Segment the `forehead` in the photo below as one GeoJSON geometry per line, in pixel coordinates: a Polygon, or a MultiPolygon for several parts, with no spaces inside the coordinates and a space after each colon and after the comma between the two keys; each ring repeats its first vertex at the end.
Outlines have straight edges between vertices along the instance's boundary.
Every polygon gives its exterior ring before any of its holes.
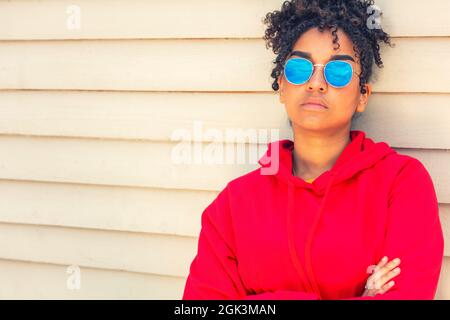
{"type": "Polygon", "coordinates": [[[331,30],[325,29],[322,33],[317,28],[312,28],[301,35],[294,45],[292,51],[298,50],[311,53],[312,58],[318,62],[328,60],[330,56],[338,54],[346,54],[352,56],[357,61],[353,47],[353,43],[346,33],[339,28],[337,32],[339,46],[339,49],[335,49],[338,45],[333,43],[334,37],[331,30]]]}

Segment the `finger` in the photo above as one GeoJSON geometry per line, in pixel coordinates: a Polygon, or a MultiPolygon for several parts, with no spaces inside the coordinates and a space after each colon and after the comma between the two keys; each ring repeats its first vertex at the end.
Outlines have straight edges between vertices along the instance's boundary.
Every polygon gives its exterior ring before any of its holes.
{"type": "Polygon", "coordinates": [[[379,279],[380,285],[381,286],[387,283],[393,278],[399,275],[401,271],[402,270],[398,267],[393,270],[379,279]]]}
{"type": "Polygon", "coordinates": [[[371,265],[367,267],[366,272],[368,274],[372,274],[374,272],[376,265],[371,265]]]}
{"type": "MultiPolygon", "coordinates": [[[[379,279],[383,277],[400,263],[400,261],[398,258],[393,260],[388,263],[388,257],[384,256],[377,265],[373,268],[372,272],[373,272],[371,276],[367,279],[366,284],[366,288],[370,289],[379,290],[384,283],[385,282],[379,282],[379,279]]],[[[367,270],[369,271],[370,266],[367,270]]]]}
{"type": "Polygon", "coordinates": [[[398,266],[401,262],[399,258],[397,258],[393,260],[384,265],[381,269],[377,270],[376,274],[373,274],[373,281],[377,281],[379,279],[383,276],[387,274],[392,270],[398,266]]]}
{"type": "Polygon", "coordinates": [[[373,287],[377,288],[375,289],[380,289],[393,278],[399,274],[400,274],[400,268],[398,268],[398,267],[393,270],[389,272],[381,277],[374,280],[373,279],[374,283],[373,287]]]}
{"type": "Polygon", "coordinates": [[[377,279],[384,275],[384,273],[382,273],[383,267],[387,264],[388,260],[388,256],[384,256],[375,267],[373,264],[374,269],[373,267],[372,271],[372,275],[368,278],[366,283],[368,288],[374,288],[375,282],[377,279]]]}
{"type": "Polygon", "coordinates": [[[387,283],[381,288],[381,289],[376,292],[379,294],[383,294],[385,293],[393,287],[395,283],[395,281],[391,281],[387,283]]]}
{"type": "Polygon", "coordinates": [[[381,272],[383,275],[386,274],[392,270],[400,265],[401,261],[399,258],[395,258],[397,259],[392,260],[383,266],[380,271],[383,271],[381,272]]]}
{"type": "Polygon", "coordinates": [[[380,269],[386,264],[388,260],[387,256],[384,256],[378,263],[377,265],[372,265],[367,268],[367,273],[373,274],[371,273],[375,272],[380,269]]]}

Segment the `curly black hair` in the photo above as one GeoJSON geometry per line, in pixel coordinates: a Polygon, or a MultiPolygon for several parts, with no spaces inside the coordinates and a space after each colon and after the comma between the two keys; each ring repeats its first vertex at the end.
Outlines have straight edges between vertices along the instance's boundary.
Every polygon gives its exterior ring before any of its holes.
{"type": "MultiPolygon", "coordinates": [[[[292,0],[283,2],[281,9],[267,13],[263,20],[267,27],[263,38],[266,42],[266,49],[272,47],[274,53],[278,55],[273,62],[275,66],[270,76],[275,79],[272,85],[274,92],[279,90],[277,79],[283,72],[284,64],[295,43],[301,35],[310,29],[316,27],[321,31],[328,29],[332,31],[333,39],[333,44],[337,45],[336,50],[339,46],[337,32],[339,28],[347,34],[352,41],[355,53],[361,64],[360,85],[360,93],[366,93],[365,84],[371,81],[373,61],[380,68],[384,67],[381,59],[379,42],[383,42],[392,47],[390,36],[382,30],[381,25],[374,28],[368,28],[368,19],[373,19],[373,11],[370,7],[375,4],[373,0],[292,0]]],[[[379,12],[380,17],[383,12],[379,12]]]]}

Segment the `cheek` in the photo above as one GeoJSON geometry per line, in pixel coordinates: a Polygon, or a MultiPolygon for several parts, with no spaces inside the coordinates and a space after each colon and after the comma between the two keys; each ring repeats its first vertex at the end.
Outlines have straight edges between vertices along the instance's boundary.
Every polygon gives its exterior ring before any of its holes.
{"type": "Polygon", "coordinates": [[[350,83],[346,87],[342,88],[334,88],[330,86],[328,88],[328,93],[331,99],[330,101],[334,101],[342,107],[351,109],[355,107],[358,102],[360,95],[359,77],[354,77],[350,83]]]}
{"type": "Polygon", "coordinates": [[[328,93],[329,100],[331,105],[332,109],[343,118],[351,117],[356,109],[359,99],[359,92],[355,88],[351,88],[350,85],[347,87],[339,89],[331,88],[328,93]]]}
{"type": "Polygon", "coordinates": [[[285,87],[285,104],[286,108],[292,108],[301,101],[304,94],[302,88],[296,87],[290,84],[289,85],[285,87]]]}

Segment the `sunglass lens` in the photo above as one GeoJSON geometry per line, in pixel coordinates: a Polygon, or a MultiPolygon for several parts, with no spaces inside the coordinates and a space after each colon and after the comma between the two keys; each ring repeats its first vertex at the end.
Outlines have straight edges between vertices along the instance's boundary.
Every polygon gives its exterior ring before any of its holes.
{"type": "Polygon", "coordinates": [[[345,61],[330,61],[326,66],[324,71],[326,79],[331,86],[339,88],[345,86],[349,84],[352,78],[353,70],[351,64],[345,61]]]}
{"type": "Polygon", "coordinates": [[[308,60],[301,58],[295,58],[287,61],[285,68],[285,76],[288,81],[293,84],[298,85],[306,83],[310,78],[312,74],[313,68],[312,63],[308,60]]]}

